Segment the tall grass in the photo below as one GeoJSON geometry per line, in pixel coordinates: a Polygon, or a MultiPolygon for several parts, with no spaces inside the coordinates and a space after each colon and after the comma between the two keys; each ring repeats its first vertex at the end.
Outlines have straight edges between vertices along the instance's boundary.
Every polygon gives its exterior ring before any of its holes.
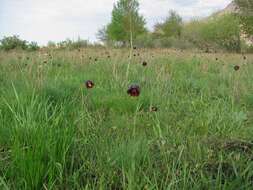
{"type": "Polygon", "coordinates": [[[0,53],[0,189],[163,189],[252,189],[253,166],[252,157],[253,145],[252,138],[253,88],[252,84],[253,56],[248,54],[245,61],[241,55],[227,54],[198,54],[168,50],[135,50],[127,81],[125,75],[128,63],[128,52],[124,50],[83,49],[79,51],[64,51],[29,53],[0,53]],[[126,93],[128,86],[133,83],[138,83],[141,87],[141,96],[137,98],[130,98],[126,93]],[[93,89],[85,89],[84,80],[92,80],[96,84],[93,89]],[[157,112],[150,112],[152,105],[158,108],[157,112]],[[234,71],[234,65],[240,65],[240,71],[234,71]],[[148,63],[147,67],[142,66],[143,61],[148,63]]]}

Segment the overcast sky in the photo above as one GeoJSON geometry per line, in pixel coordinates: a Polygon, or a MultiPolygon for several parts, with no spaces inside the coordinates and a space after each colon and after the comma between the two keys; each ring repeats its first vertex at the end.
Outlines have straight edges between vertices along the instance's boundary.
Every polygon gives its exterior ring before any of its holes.
{"type": "MultiPolygon", "coordinates": [[[[16,34],[29,41],[36,41],[40,44],[46,44],[49,40],[60,41],[68,38],[73,39],[77,39],[79,35],[82,39],[88,39],[91,41],[96,41],[96,34],[98,29],[110,22],[111,17],[110,17],[113,5],[117,0],[0,0],[0,39],[4,36],[16,34]]],[[[156,22],[162,21],[170,9],[176,10],[185,20],[207,16],[214,12],[227,6],[231,0],[140,0],[140,12],[146,19],[148,28],[151,29],[156,22]]]]}

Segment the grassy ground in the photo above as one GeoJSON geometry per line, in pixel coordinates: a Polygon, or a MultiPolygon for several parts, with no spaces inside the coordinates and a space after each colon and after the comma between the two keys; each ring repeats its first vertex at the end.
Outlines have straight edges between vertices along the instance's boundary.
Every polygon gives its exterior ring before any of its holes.
{"type": "Polygon", "coordinates": [[[128,54],[125,50],[83,49],[79,51],[61,51],[28,53],[20,52],[0,53],[0,189],[16,189],[20,190],[47,189],[162,189],[252,189],[253,181],[253,56],[247,55],[245,60],[242,55],[226,54],[204,54],[164,50],[135,50],[128,77],[126,75],[128,63],[128,54]],[[128,96],[127,91],[130,84],[140,84],[142,94],[136,98],[128,96]],[[92,80],[95,84],[94,89],[85,89],[85,80],[92,80]],[[158,107],[158,112],[152,111],[150,107],[158,107]],[[233,70],[235,65],[241,66],[238,71],[233,70]],[[143,61],[147,61],[147,67],[142,66],[143,61]]]}

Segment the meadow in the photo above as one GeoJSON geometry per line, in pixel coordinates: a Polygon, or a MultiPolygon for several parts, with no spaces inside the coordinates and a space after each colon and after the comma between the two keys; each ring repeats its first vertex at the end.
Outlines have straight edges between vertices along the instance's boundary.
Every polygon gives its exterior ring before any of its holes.
{"type": "Polygon", "coordinates": [[[66,50],[43,50],[35,52],[12,51],[8,52],[0,52],[0,189],[11,189],[26,190],[41,189],[45,190],[54,189],[127,189],[131,190],[178,189],[230,189],[252,189],[253,183],[253,55],[221,53],[212,54],[168,49],[134,49],[131,61],[129,57],[129,50],[123,49],[88,48],[70,51],[66,50]],[[127,92],[132,83],[140,86],[140,97],[131,97],[127,92]],[[85,82],[90,79],[94,84],[93,88],[87,88],[85,82]]]}

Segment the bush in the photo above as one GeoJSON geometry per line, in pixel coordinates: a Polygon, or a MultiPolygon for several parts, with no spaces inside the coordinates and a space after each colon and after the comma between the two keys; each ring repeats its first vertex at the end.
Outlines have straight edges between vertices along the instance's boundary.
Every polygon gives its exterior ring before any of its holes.
{"type": "Polygon", "coordinates": [[[209,49],[224,49],[228,51],[234,51],[239,52],[241,48],[240,45],[241,45],[240,38],[240,26],[238,17],[234,15],[228,14],[223,16],[210,18],[210,19],[202,21],[194,21],[185,25],[183,33],[183,38],[187,39],[198,47],[202,49],[208,50],[209,49]]]}
{"type": "Polygon", "coordinates": [[[48,41],[47,46],[49,48],[56,48],[56,43],[52,41],[48,41]]]}
{"type": "Polygon", "coordinates": [[[1,45],[1,49],[6,50],[4,51],[8,51],[14,49],[23,49],[23,50],[27,49],[27,41],[23,40],[20,39],[19,36],[14,35],[14,36],[5,37],[1,40],[0,41],[1,45]]]}
{"type": "Polygon", "coordinates": [[[87,40],[83,40],[79,38],[78,39],[77,41],[73,41],[69,39],[66,40],[58,43],[57,45],[59,48],[72,50],[75,49],[83,48],[88,47],[89,44],[87,40]]]}
{"type": "Polygon", "coordinates": [[[30,44],[29,42],[27,49],[31,51],[34,51],[39,50],[39,46],[38,46],[37,42],[31,42],[30,44]]]}
{"type": "Polygon", "coordinates": [[[137,36],[136,40],[134,42],[135,46],[142,47],[153,48],[154,46],[154,40],[151,34],[147,33],[148,34],[145,34],[137,36]]]}

